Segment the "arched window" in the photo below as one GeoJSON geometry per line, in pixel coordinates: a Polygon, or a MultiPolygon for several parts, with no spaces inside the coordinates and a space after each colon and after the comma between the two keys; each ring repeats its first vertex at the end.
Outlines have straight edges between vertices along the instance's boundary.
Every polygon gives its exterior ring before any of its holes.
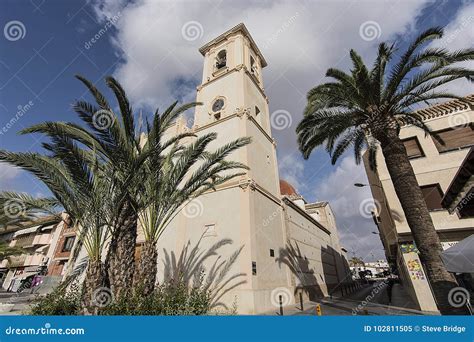
{"type": "Polygon", "coordinates": [[[217,54],[216,61],[216,68],[219,69],[220,69],[226,66],[226,50],[222,50],[217,54]]]}
{"type": "Polygon", "coordinates": [[[251,73],[255,75],[256,76],[258,75],[257,66],[255,60],[251,55],[250,58],[250,69],[251,73]]]}

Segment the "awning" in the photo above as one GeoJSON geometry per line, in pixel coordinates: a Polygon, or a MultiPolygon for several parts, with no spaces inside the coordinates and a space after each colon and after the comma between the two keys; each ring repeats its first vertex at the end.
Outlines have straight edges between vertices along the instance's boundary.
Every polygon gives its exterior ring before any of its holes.
{"type": "Polygon", "coordinates": [[[474,234],[442,252],[441,257],[446,267],[449,272],[458,273],[474,273],[474,234]]]}
{"type": "Polygon", "coordinates": [[[28,228],[20,230],[14,233],[13,238],[16,238],[18,236],[28,234],[35,233],[41,226],[37,225],[39,226],[35,226],[28,228]]]}

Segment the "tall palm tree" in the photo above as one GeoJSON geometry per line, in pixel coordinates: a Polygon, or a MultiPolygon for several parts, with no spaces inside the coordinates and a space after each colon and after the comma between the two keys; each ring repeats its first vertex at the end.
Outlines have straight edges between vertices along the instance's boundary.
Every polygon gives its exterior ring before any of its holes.
{"type": "Polygon", "coordinates": [[[22,131],[22,133],[43,133],[55,140],[59,137],[64,137],[81,145],[84,153],[93,155],[97,160],[97,164],[101,166],[107,164],[107,176],[115,191],[113,204],[116,214],[111,218],[110,227],[110,240],[105,265],[112,290],[116,296],[125,295],[131,288],[135,271],[135,262],[134,257],[137,234],[138,205],[137,199],[142,189],[142,180],[144,176],[143,164],[155,149],[150,149],[147,153],[143,153],[140,144],[140,135],[135,126],[132,108],[121,85],[111,77],[106,77],[106,83],[113,92],[116,98],[120,112],[120,116],[116,115],[103,94],[88,80],[78,75],[77,78],[86,86],[98,105],[96,106],[84,101],[77,101],[74,108],[86,127],[70,122],[45,122],[31,127],[22,131]]]}
{"type": "Polygon", "coordinates": [[[244,173],[230,171],[238,169],[248,169],[243,163],[224,160],[229,154],[250,142],[250,138],[240,138],[225,145],[212,152],[208,151],[209,144],[217,138],[217,134],[209,133],[197,138],[192,134],[186,133],[176,135],[165,141],[164,136],[182,110],[174,110],[177,103],[173,103],[162,115],[155,113],[153,123],[147,127],[147,137],[143,147],[144,152],[154,148],[163,152],[159,154],[153,153],[146,163],[146,176],[143,181],[145,186],[140,207],[146,208],[138,215],[145,240],[142,246],[137,280],[142,284],[145,295],[153,290],[155,284],[157,271],[157,242],[167,226],[180,210],[191,200],[223,183],[244,173]],[[186,144],[185,137],[189,140],[186,144]]]}
{"type": "MultiPolygon", "coordinates": [[[[440,242],[402,141],[399,137],[400,128],[404,125],[409,124],[423,129],[426,134],[432,134],[420,115],[412,110],[414,106],[441,98],[465,99],[438,88],[460,78],[474,79],[474,71],[454,64],[461,62],[474,60],[474,49],[470,48],[453,52],[438,48],[426,48],[424,44],[442,37],[444,31],[440,28],[431,28],[419,35],[394,64],[390,71],[387,67],[395,53],[394,45],[380,44],[375,62],[371,69],[366,66],[361,58],[354,50],[350,50],[350,57],[353,65],[350,74],[331,67],[325,75],[335,80],[319,85],[309,91],[304,116],[297,129],[299,147],[306,159],[316,147],[325,144],[327,150],[331,155],[333,164],[350,147],[354,148],[356,162],[360,163],[362,150],[366,147],[371,168],[376,168],[375,158],[377,149],[381,148],[386,164],[409,226],[419,251],[434,293],[438,307],[442,313],[454,313],[455,309],[448,304],[448,293],[456,284],[453,275],[447,272],[440,258],[441,248],[440,242]]],[[[432,135],[441,142],[439,136],[432,135]]]]}
{"type": "Polygon", "coordinates": [[[70,216],[73,225],[78,227],[78,236],[88,255],[88,263],[85,280],[83,287],[83,301],[84,307],[89,313],[94,305],[92,295],[95,290],[106,285],[107,281],[104,264],[101,257],[108,236],[107,234],[112,221],[117,215],[115,204],[115,187],[108,175],[111,171],[106,163],[99,163],[97,157],[92,153],[79,148],[76,143],[63,136],[58,135],[53,138],[53,143],[44,143],[43,146],[52,154],[47,156],[36,153],[17,153],[0,151],[0,160],[8,162],[32,173],[46,184],[55,197],[42,199],[34,198],[26,194],[17,194],[9,192],[0,193],[0,203],[16,200],[29,210],[24,213],[31,217],[31,213],[52,214],[51,220],[61,221],[61,212],[56,211],[59,206],[65,209],[70,216]]]}

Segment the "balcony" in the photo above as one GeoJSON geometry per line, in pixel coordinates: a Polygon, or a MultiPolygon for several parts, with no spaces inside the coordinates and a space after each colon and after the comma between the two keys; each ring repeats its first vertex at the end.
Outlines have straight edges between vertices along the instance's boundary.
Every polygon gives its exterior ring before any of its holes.
{"type": "Polygon", "coordinates": [[[51,243],[52,234],[39,234],[37,235],[35,235],[35,236],[32,243],[33,246],[42,245],[47,245],[51,243]]]}

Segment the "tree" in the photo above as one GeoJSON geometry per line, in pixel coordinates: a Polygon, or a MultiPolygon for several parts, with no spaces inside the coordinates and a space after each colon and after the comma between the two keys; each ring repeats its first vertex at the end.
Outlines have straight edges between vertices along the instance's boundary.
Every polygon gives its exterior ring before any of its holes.
{"type": "Polygon", "coordinates": [[[8,243],[0,242],[0,260],[6,259],[12,256],[19,255],[20,255],[23,253],[23,249],[18,247],[10,247],[8,243]]]}
{"type": "MultiPolygon", "coordinates": [[[[226,182],[245,173],[231,171],[241,169],[248,169],[243,163],[224,160],[229,154],[250,142],[250,138],[241,138],[230,142],[212,152],[208,150],[210,145],[217,137],[217,133],[209,133],[197,138],[194,134],[185,133],[172,136],[169,140],[165,140],[164,136],[183,109],[176,109],[176,101],[160,115],[156,112],[152,125],[147,127],[147,137],[143,149],[144,153],[153,148],[161,153],[152,153],[146,163],[146,172],[143,182],[145,186],[139,206],[144,209],[138,215],[145,240],[141,250],[137,281],[142,286],[145,294],[150,294],[153,290],[155,285],[157,272],[157,244],[160,237],[170,222],[182,208],[192,200],[226,182]]],[[[190,104],[185,107],[189,108],[196,104],[190,104]]]]}
{"type": "Polygon", "coordinates": [[[61,212],[56,211],[58,207],[64,208],[70,216],[73,225],[77,227],[80,241],[84,244],[88,257],[88,261],[82,296],[82,303],[86,311],[92,312],[94,305],[92,296],[94,291],[108,284],[104,265],[101,258],[107,238],[112,219],[117,216],[114,197],[117,192],[108,175],[111,171],[106,163],[100,164],[96,156],[92,153],[81,149],[71,140],[57,134],[51,143],[42,144],[52,154],[48,156],[35,153],[16,153],[0,151],[0,160],[6,161],[32,173],[46,184],[55,197],[51,198],[34,198],[29,195],[6,192],[0,193],[0,203],[7,203],[15,201],[25,208],[24,216],[39,218],[41,214],[51,214],[51,221],[60,222],[62,218],[61,212]]]}
{"type": "Polygon", "coordinates": [[[380,148],[412,234],[420,253],[420,258],[425,266],[427,275],[433,289],[438,307],[443,314],[460,312],[448,304],[448,293],[456,284],[455,278],[445,268],[440,257],[442,249],[429,212],[403,144],[399,137],[400,128],[404,125],[412,125],[424,130],[425,134],[430,134],[442,144],[440,137],[432,133],[421,116],[412,110],[415,106],[442,98],[454,98],[465,102],[467,100],[438,88],[455,80],[466,78],[471,81],[474,79],[474,71],[454,64],[474,60],[474,49],[470,48],[453,52],[438,48],[426,48],[425,44],[443,36],[442,28],[431,28],[418,36],[392,67],[390,72],[388,66],[396,52],[395,46],[384,43],[380,44],[375,62],[370,70],[354,50],[349,51],[353,67],[350,74],[330,67],[325,75],[335,80],[319,85],[309,91],[303,120],[297,126],[298,142],[304,158],[308,158],[313,150],[320,145],[325,145],[326,149],[331,155],[333,164],[351,146],[354,150],[356,162],[360,164],[362,152],[366,147],[371,168],[376,169],[376,151],[380,148]]]}
{"type": "Polygon", "coordinates": [[[352,257],[349,261],[349,265],[352,266],[365,266],[365,264],[362,258],[356,257],[352,257]]]}

